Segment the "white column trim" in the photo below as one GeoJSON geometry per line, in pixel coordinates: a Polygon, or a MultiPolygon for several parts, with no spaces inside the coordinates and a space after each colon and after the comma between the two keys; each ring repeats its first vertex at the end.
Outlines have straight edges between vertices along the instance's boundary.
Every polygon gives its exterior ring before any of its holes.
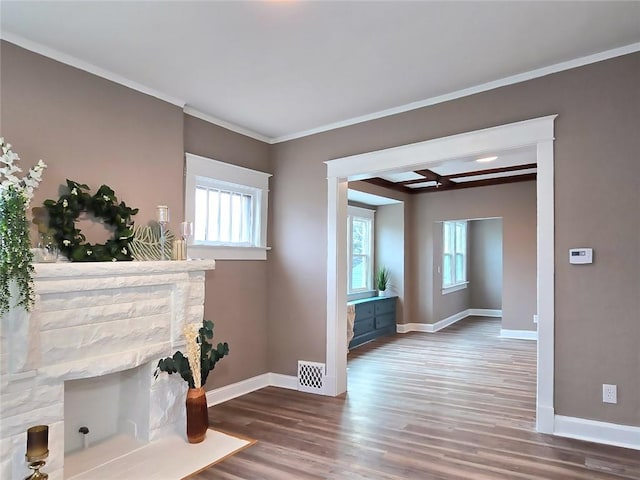
{"type": "Polygon", "coordinates": [[[537,300],[538,328],[537,363],[537,393],[536,408],[537,430],[543,433],[553,433],[547,412],[554,410],[554,358],[555,354],[554,325],[555,284],[554,227],[554,164],[553,139],[550,138],[537,143],[537,287],[538,295],[537,300]]]}
{"type": "Polygon", "coordinates": [[[347,328],[346,309],[347,299],[346,288],[340,288],[346,284],[346,262],[339,263],[339,259],[346,258],[346,246],[347,236],[346,229],[347,207],[347,181],[343,178],[329,177],[328,181],[327,260],[327,314],[326,375],[324,380],[323,393],[327,395],[336,396],[347,391],[346,365],[347,351],[347,328]],[[339,217],[345,221],[338,221],[339,217]]]}

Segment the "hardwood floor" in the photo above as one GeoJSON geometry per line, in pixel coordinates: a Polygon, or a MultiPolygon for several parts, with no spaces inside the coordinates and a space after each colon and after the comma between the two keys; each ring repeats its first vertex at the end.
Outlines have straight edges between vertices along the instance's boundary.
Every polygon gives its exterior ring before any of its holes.
{"type": "Polygon", "coordinates": [[[535,433],[535,341],[499,339],[500,320],[471,317],[435,334],[412,333],[379,339],[349,353],[348,393],[336,399],[270,387],[210,408],[209,414],[212,427],[257,439],[257,444],[193,477],[199,480],[237,479],[350,479],[501,480],[528,479],[569,480],[640,479],[640,452],[535,433]]]}

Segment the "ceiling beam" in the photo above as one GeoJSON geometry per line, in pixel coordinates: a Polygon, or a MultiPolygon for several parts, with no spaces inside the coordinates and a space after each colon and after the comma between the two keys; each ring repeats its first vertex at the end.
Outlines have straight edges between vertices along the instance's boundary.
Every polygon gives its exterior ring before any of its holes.
{"type": "MultiPolygon", "coordinates": [[[[428,181],[434,181],[443,185],[451,185],[452,183],[448,176],[442,176],[431,170],[427,169],[422,169],[413,172],[424,177],[428,181]]],[[[417,183],[423,183],[425,180],[421,179],[414,180],[410,180],[401,182],[397,182],[402,185],[409,185],[417,183]]]]}
{"type": "Polygon", "coordinates": [[[537,163],[532,163],[530,164],[518,165],[512,166],[489,169],[473,171],[471,172],[463,172],[449,175],[448,178],[452,179],[459,178],[475,176],[508,172],[537,168],[537,163]]]}
{"type": "Polygon", "coordinates": [[[399,183],[392,182],[378,177],[372,177],[374,178],[364,179],[360,181],[362,181],[374,185],[386,188],[406,194],[408,193],[412,193],[412,190],[407,188],[403,186],[399,183]]]}
{"type": "Polygon", "coordinates": [[[534,173],[529,173],[531,174],[518,175],[473,181],[452,183],[454,184],[450,186],[441,185],[440,187],[434,187],[408,188],[412,194],[432,192],[438,192],[448,190],[455,190],[467,188],[496,185],[536,180],[538,174],[534,173]]]}

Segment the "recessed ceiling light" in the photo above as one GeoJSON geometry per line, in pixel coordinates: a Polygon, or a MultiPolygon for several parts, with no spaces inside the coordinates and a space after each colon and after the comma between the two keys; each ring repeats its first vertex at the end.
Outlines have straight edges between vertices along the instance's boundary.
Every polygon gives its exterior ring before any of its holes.
{"type": "Polygon", "coordinates": [[[495,156],[488,156],[490,157],[485,157],[475,160],[478,162],[490,162],[495,160],[499,157],[495,156]]]}

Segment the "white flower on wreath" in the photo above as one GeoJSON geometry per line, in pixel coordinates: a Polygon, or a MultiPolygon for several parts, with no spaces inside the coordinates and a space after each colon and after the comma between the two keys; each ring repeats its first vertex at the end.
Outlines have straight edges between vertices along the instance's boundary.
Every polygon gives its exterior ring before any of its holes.
{"type": "Polygon", "coordinates": [[[71,243],[71,241],[67,239],[63,240],[64,247],[65,246],[69,246],[71,243]]]}
{"type": "Polygon", "coordinates": [[[2,151],[2,155],[0,158],[0,191],[11,186],[23,192],[26,198],[28,205],[33,196],[33,193],[41,181],[43,172],[47,165],[41,160],[34,166],[29,171],[22,179],[15,174],[22,173],[22,169],[16,164],[20,159],[18,155],[12,151],[12,145],[5,142],[4,138],[0,137],[0,147],[2,151]]]}

